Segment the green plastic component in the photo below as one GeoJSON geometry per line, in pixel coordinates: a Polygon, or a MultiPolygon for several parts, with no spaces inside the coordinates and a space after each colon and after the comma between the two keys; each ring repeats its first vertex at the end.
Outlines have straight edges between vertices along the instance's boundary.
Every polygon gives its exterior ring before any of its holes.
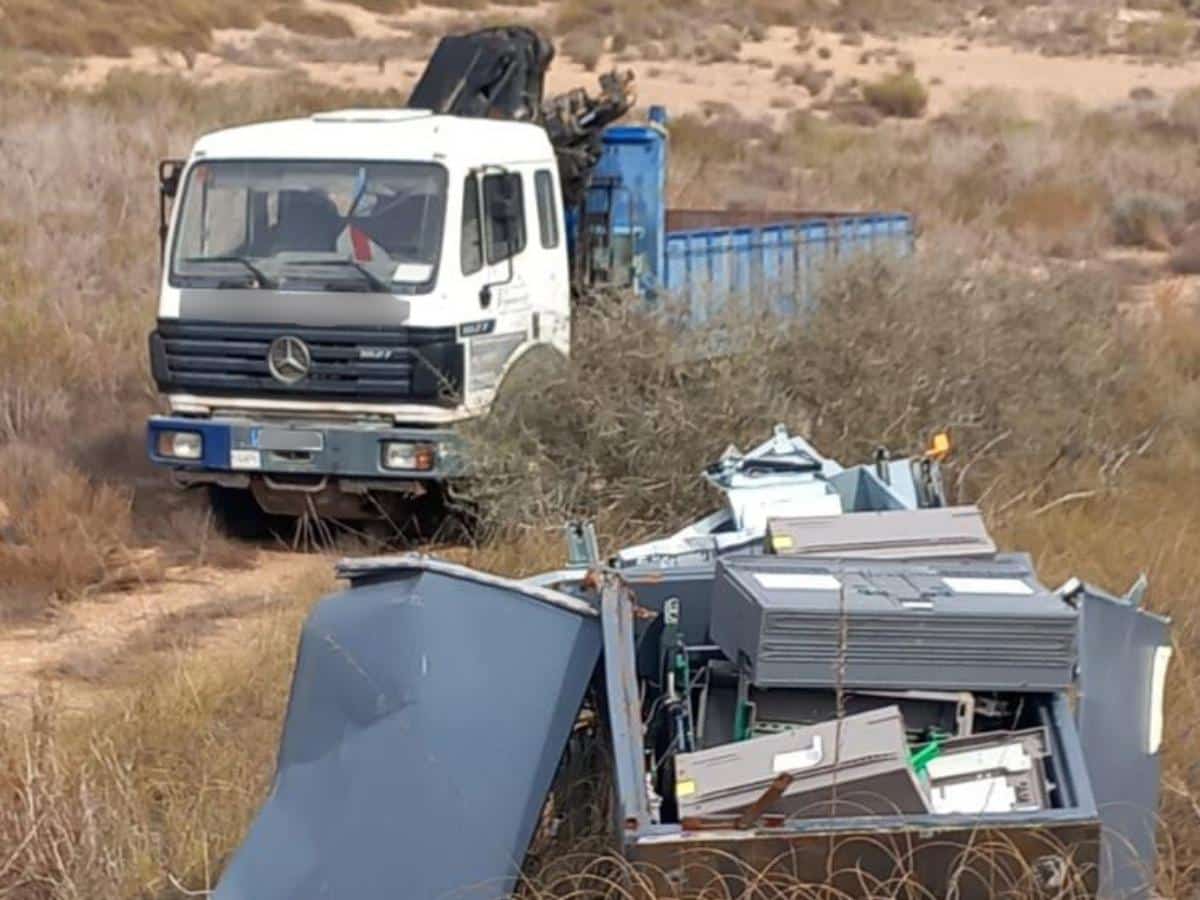
{"type": "Polygon", "coordinates": [[[940,735],[934,735],[930,742],[910,753],[910,764],[917,774],[923,773],[930,762],[940,756],[944,737],[940,735]]]}
{"type": "Polygon", "coordinates": [[[682,691],[685,696],[690,689],[690,669],[686,653],[682,652],[677,652],[674,660],[676,677],[678,682],[682,687],[682,691]]]}
{"type": "Polygon", "coordinates": [[[741,701],[736,708],[733,738],[734,741],[741,741],[749,739],[752,736],[750,724],[752,716],[753,704],[747,701],[741,701]]]}

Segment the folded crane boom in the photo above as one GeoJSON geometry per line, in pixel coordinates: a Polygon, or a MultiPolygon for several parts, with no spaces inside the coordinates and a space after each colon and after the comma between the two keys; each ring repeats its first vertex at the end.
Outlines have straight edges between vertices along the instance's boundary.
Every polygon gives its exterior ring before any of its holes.
{"type": "Polygon", "coordinates": [[[544,92],[545,75],[555,55],[554,46],[535,31],[522,27],[501,27],[442,38],[408,100],[408,107],[463,117],[527,121],[544,125],[558,159],[565,207],[574,208],[582,202],[592,172],[602,155],[604,128],[626,115],[634,101],[632,73],[610,72],[600,77],[600,93],[594,97],[580,87],[546,99],[544,92]]]}

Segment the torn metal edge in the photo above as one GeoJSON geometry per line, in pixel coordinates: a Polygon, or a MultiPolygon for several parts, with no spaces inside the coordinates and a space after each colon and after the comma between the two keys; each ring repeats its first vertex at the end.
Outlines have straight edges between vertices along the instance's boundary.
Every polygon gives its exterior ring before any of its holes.
{"type": "Polygon", "coordinates": [[[430,572],[453,578],[491,586],[519,593],[527,597],[562,609],[575,614],[591,617],[599,617],[598,610],[583,600],[552,589],[479,571],[423,554],[401,554],[369,558],[344,558],[335,564],[336,576],[353,582],[368,577],[398,576],[416,572],[430,572]]]}

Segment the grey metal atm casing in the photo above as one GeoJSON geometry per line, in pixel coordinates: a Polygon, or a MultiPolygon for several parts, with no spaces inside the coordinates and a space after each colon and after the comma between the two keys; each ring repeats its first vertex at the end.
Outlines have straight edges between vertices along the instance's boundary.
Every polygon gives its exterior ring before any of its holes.
{"type": "Polygon", "coordinates": [[[728,658],[747,668],[749,680],[759,687],[870,687],[896,689],[1011,691],[1057,691],[1072,684],[1077,656],[1077,609],[1036,582],[1028,557],[1013,555],[986,560],[920,561],[795,559],[767,556],[721,558],[713,586],[711,635],[728,658]]]}
{"type": "MultiPolygon", "coordinates": [[[[1080,622],[1078,704],[1073,711],[1067,691],[1031,692],[1027,695],[1048,738],[1047,777],[1057,791],[1054,809],[979,816],[929,814],[798,820],[779,828],[715,834],[687,833],[678,826],[651,824],[640,765],[616,768],[617,818],[629,856],[685,878],[690,866],[706,872],[735,857],[747,864],[777,865],[782,858],[800,867],[813,858],[806,848],[838,847],[858,855],[856,865],[880,865],[879,877],[887,877],[899,846],[935,896],[952,860],[976,841],[994,839],[1017,852],[1007,862],[1043,868],[1064,854],[1093,882],[1089,888],[1105,899],[1150,897],[1154,874],[1144,862],[1154,858],[1160,759],[1153,742],[1156,718],[1160,720],[1164,649],[1169,650],[1168,621],[1139,609],[1140,587],[1121,600],[1084,584],[1072,591],[1059,589],[1078,606],[1080,622]]],[[[606,590],[602,607],[610,709],[620,709],[630,727],[614,730],[614,753],[630,760],[642,751],[633,730],[640,717],[637,706],[632,614],[616,590],[606,590]]],[[[960,897],[989,897],[986,884],[965,889],[956,885],[960,897]]],[[[818,854],[822,866],[806,873],[820,883],[833,862],[818,854]]]]}

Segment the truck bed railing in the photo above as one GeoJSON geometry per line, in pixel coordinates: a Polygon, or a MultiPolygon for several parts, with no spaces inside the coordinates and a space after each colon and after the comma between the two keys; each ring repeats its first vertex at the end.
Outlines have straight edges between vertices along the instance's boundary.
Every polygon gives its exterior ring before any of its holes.
{"type": "MultiPolygon", "coordinates": [[[[912,218],[905,214],[838,214],[805,220],[779,221],[779,213],[774,215],[776,224],[667,231],[660,289],[665,299],[686,306],[690,320],[697,325],[737,304],[747,303],[788,316],[813,307],[823,275],[831,266],[870,252],[902,257],[912,253],[914,234],[912,218]]],[[[736,211],[739,216],[750,217],[751,213],[736,211]]]]}

